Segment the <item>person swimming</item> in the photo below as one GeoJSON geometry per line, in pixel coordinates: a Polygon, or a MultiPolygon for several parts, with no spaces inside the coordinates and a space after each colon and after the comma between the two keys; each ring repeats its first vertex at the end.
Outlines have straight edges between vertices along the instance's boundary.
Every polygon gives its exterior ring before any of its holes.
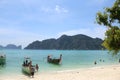
{"type": "Polygon", "coordinates": [[[95,60],[94,64],[96,65],[97,63],[95,60]]]}

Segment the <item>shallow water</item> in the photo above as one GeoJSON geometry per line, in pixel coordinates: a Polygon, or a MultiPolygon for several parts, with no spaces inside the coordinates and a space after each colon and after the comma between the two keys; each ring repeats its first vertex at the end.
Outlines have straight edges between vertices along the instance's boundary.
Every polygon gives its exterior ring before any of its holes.
{"type": "Polygon", "coordinates": [[[86,68],[99,66],[108,65],[119,64],[118,61],[120,57],[119,58],[119,54],[118,56],[113,56],[110,54],[108,54],[108,51],[98,50],[3,50],[0,52],[4,52],[6,55],[6,65],[2,66],[0,66],[0,75],[7,75],[22,74],[21,69],[22,64],[24,59],[24,57],[30,57],[33,63],[34,64],[38,64],[40,68],[39,69],[39,73],[44,72],[60,71],[65,70],[77,69],[82,68],[86,68]],[[63,55],[62,60],[62,64],[60,65],[55,65],[47,63],[47,55],[52,55],[53,58],[59,58],[60,54],[62,54],[63,55]],[[97,63],[97,65],[94,65],[95,60],[97,63]]]}

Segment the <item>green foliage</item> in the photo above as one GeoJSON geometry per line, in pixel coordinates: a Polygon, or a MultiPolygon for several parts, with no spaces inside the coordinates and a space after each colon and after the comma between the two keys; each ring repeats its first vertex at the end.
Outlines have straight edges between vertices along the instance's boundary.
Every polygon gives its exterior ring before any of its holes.
{"type": "Polygon", "coordinates": [[[103,45],[102,43],[103,46],[114,54],[117,54],[120,50],[120,26],[118,26],[120,23],[120,0],[116,0],[114,4],[111,8],[106,8],[104,12],[98,12],[96,18],[97,23],[101,25],[107,26],[108,28],[108,29],[105,34],[106,36],[106,38],[104,40],[103,45]]]}
{"type": "Polygon", "coordinates": [[[119,52],[120,48],[120,29],[119,28],[115,26],[116,27],[113,27],[107,30],[105,36],[106,34],[106,37],[102,45],[109,50],[113,52],[113,54],[117,54],[119,52]]]}
{"type": "Polygon", "coordinates": [[[97,18],[96,19],[98,24],[103,25],[108,25],[108,20],[107,22],[108,18],[108,15],[105,13],[101,14],[103,13],[99,12],[97,14],[97,18]]]}

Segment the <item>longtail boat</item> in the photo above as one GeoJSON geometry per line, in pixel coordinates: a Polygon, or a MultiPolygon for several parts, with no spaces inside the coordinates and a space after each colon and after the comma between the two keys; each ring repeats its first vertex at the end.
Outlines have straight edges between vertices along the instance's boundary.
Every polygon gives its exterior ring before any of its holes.
{"type": "Polygon", "coordinates": [[[62,59],[62,55],[61,53],[60,58],[56,59],[57,58],[52,58],[49,54],[47,57],[47,61],[48,63],[57,64],[61,64],[62,59]]]}
{"type": "Polygon", "coordinates": [[[22,65],[22,72],[27,75],[31,75],[31,70],[33,67],[35,73],[35,66],[32,65],[32,62],[30,58],[25,58],[22,65]]]}
{"type": "Polygon", "coordinates": [[[2,65],[6,64],[6,55],[2,54],[0,54],[0,65],[2,65]]]}

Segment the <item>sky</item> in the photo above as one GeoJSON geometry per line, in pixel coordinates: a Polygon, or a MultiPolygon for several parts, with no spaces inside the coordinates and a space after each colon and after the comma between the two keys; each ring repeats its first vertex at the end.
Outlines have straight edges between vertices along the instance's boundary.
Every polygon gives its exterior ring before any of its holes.
{"type": "Polygon", "coordinates": [[[105,26],[101,26],[96,23],[96,13],[99,11],[103,11],[105,7],[111,7],[113,4],[115,0],[0,0],[0,45],[6,46],[7,44],[11,44],[22,45],[24,49],[29,43],[31,43],[37,40],[41,41],[45,39],[54,38],[58,39],[61,35],[65,34],[70,36],[78,34],[83,34],[89,36],[93,38],[99,38],[104,39],[105,35],[104,35],[106,28],[105,26]]]}

